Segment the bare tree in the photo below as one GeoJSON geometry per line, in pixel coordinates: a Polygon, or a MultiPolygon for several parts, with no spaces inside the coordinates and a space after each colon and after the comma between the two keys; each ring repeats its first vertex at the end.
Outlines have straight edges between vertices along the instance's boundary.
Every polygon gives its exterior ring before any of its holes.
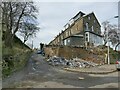
{"type": "Polygon", "coordinates": [[[103,33],[104,39],[104,44],[105,46],[108,41],[109,38],[109,40],[115,48],[116,51],[117,47],[120,43],[120,31],[119,33],[120,29],[119,31],[117,25],[113,25],[111,24],[107,21],[106,21],[102,23],[104,30],[104,35],[103,33]],[[107,35],[108,35],[108,36],[107,37],[107,35]]]}
{"type": "Polygon", "coordinates": [[[24,43],[29,39],[27,38],[32,37],[36,35],[36,33],[39,29],[39,28],[35,26],[37,25],[30,23],[23,23],[21,26],[21,31],[20,29],[21,35],[22,35],[24,39],[24,43]]]}
{"type": "MultiPolygon", "coordinates": [[[[36,19],[37,19],[36,15],[38,12],[38,11],[35,6],[33,2],[2,2],[2,5],[0,6],[2,9],[2,13],[3,17],[2,20],[4,23],[5,28],[6,26],[5,35],[5,44],[6,46],[10,46],[11,48],[13,41],[13,39],[16,33],[17,32],[19,31],[23,33],[24,32],[24,33],[28,32],[32,32],[30,31],[35,32],[30,34],[32,35],[33,34],[35,33],[36,29],[35,31],[36,28],[38,30],[36,19]],[[23,32],[22,31],[23,29],[23,32]]],[[[27,38],[31,35],[25,34],[26,35],[28,36],[26,36],[27,38]]]]}
{"type": "Polygon", "coordinates": [[[115,50],[117,50],[117,48],[120,44],[120,28],[118,28],[117,35],[117,42],[115,46],[115,50]]]}
{"type": "Polygon", "coordinates": [[[109,23],[110,22],[106,21],[102,23],[104,31],[103,34],[104,46],[107,44],[107,29],[109,25],[109,23]]]}

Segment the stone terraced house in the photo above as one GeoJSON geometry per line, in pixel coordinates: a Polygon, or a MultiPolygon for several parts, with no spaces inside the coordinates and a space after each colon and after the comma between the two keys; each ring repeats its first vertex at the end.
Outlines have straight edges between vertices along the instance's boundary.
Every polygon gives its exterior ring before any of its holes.
{"type": "Polygon", "coordinates": [[[93,12],[88,14],[86,14],[80,11],[80,12],[76,14],[73,18],[70,19],[68,23],[64,26],[65,30],[62,30],[60,34],[59,32],[59,35],[56,36],[55,39],[50,42],[49,45],[60,45],[75,46],[82,47],[87,46],[85,47],[91,46],[95,46],[102,45],[103,43],[103,42],[101,34],[101,26],[94,13],[93,12]]]}

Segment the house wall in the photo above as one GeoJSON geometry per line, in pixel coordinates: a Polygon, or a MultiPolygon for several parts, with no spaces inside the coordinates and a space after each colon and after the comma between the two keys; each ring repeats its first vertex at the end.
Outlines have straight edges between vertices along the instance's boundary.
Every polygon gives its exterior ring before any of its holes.
{"type": "Polygon", "coordinates": [[[71,35],[75,35],[81,33],[83,30],[83,18],[79,18],[70,29],[71,31],[71,35]]]}
{"type": "Polygon", "coordinates": [[[93,32],[100,35],[101,33],[101,27],[97,19],[94,14],[95,13],[92,13],[84,17],[83,22],[84,26],[83,24],[84,28],[84,32],[87,28],[86,25],[87,22],[88,24],[88,30],[92,31],[92,25],[93,27],[93,32]]]}
{"type": "Polygon", "coordinates": [[[102,37],[96,35],[91,33],[89,33],[89,41],[91,44],[92,42],[94,46],[103,45],[103,41],[102,37]]]}
{"type": "Polygon", "coordinates": [[[82,46],[80,47],[84,46],[84,38],[83,37],[79,37],[73,36],[75,37],[70,37],[64,40],[64,44],[70,46],[82,46]]]}

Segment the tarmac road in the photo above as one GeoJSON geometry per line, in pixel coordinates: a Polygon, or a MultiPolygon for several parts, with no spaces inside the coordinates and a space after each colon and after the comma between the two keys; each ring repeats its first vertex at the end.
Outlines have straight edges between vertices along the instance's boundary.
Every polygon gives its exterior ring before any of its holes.
{"type": "Polygon", "coordinates": [[[114,72],[109,74],[103,74],[98,75],[83,73],[72,72],[66,71],[62,69],[60,68],[62,67],[53,66],[49,65],[45,59],[44,58],[44,57],[39,54],[35,54],[35,52],[31,57],[31,58],[28,63],[25,67],[25,68],[20,71],[14,73],[14,74],[3,80],[3,88],[118,88],[118,72],[114,72]]]}

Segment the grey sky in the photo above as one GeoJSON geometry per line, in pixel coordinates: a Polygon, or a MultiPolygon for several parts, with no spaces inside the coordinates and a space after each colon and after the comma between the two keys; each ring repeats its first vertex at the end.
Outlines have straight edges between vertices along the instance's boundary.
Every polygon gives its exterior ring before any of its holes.
{"type": "MultiPolygon", "coordinates": [[[[116,2],[36,2],[36,4],[39,10],[38,20],[40,28],[41,28],[39,32],[38,32],[36,36],[33,40],[34,47],[39,47],[40,42],[48,44],[51,40],[53,40],[56,35],[62,30],[64,25],[76,14],[80,11],[81,11],[87,14],[93,12],[94,12],[96,16],[100,23],[110,18],[116,16],[114,15],[118,15],[118,3],[116,2]]],[[[111,19],[110,21],[114,23],[117,23],[117,19],[111,19]]],[[[32,39],[29,39],[27,43],[31,43],[32,41],[32,39]]]]}

